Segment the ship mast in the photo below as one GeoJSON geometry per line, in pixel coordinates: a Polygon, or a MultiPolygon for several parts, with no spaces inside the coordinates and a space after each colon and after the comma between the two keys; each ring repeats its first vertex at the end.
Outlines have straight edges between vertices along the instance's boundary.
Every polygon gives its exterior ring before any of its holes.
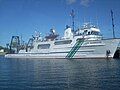
{"type": "Polygon", "coordinates": [[[112,22],[113,34],[113,38],[117,38],[115,36],[114,24],[114,18],[113,11],[111,9],[111,14],[112,22]]]}
{"type": "Polygon", "coordinates": [[[75,21],[74,23],[75,14],[73,8],[70,14],[70,15],[72,18],[72,27],[74,33],[74,27],[75,21]]]}

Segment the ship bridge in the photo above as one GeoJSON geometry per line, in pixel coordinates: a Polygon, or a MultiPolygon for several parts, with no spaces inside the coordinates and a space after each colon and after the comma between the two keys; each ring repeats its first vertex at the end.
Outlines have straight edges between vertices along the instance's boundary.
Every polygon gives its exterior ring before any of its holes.
{"type": "Polygon", "coordinates": [[[85,23],[82,27],[82,28],[79,29],[75,32],[75,36],[84,36],[84,38],[91,39],[92,40],[96,40],[97,38],[97,40],[102,38],[102,35],[100,33],[100,29],[94,25],[93,25],[89,23],[85,23]]]}
{"type": "Polygon", "coordinates": [[[83,28],[81,28],[76,31],[76,35],[100,35],[100,28],[99,30],[96,26],[89,23],[85,23],[82,27],[83,28]]]}

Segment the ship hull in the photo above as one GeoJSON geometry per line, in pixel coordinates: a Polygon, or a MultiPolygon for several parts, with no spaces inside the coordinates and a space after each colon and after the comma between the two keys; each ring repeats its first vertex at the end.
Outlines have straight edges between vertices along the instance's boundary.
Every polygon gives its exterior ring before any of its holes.
{"type": "Polygon", "coordinates": [[[16,54],[8,54],[4,56],[7,58],[36,58],[47,59],[51,59],[49,58],[54,59],[81,59],[96,58],[113,58],[116,51],[119,43],[120,41],[120,39],[105,39],[100,41],[104,42],[101,44],[94,44],[86,45],[82,45],[72,58],[66,57],[69,52],[72,49],[69,49],[65,51],[65,48],[63,51],[62,49],[58,50],[51,50],[51,51],[47,53],[33,52],[22,53],[16,54]],[[109,51],[109,53],[106,52],[109,51]],[[62,51],[64,52],[61,52],[62,51]]]}

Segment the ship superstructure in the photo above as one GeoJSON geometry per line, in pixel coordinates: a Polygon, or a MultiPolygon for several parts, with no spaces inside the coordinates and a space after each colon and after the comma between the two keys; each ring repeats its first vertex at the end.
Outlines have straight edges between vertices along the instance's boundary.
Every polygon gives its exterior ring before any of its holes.
{"type": "Polygon", "coordinates": [[[120,39],[103,39],[102,35],[101,34],[100,29],[94,25],[93,25],[90,23],[85,23],[82,27],[75,31],[71,27],[67,25],[64,32],[64,36],[60,38],[57,37],[60,36],[56,33],[55,29],[51,29],[50,31],[51,33],[43,38],[39,35],[37,35],[32,38],[31,39],[31,43],[29,47],[28,43],[23,49],[19,49],[19,52],[14,54],[9,54],[5,55],[5,57],[12,58],[65,58],[69,59],[76,58],[113,58],[118,46],[120,39]]]}

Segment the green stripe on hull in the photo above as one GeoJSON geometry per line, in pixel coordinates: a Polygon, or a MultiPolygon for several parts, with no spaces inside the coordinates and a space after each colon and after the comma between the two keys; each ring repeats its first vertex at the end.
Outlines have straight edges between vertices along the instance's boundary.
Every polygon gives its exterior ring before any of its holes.
{"type": "Polygon", "coordinates": [[[70,51],[70,53],[69,51],[66,57],[67,58],[73,58],[76,53],[82,45],[84,41],[84,39],[81,39],[77,41],[70,51]]]}

